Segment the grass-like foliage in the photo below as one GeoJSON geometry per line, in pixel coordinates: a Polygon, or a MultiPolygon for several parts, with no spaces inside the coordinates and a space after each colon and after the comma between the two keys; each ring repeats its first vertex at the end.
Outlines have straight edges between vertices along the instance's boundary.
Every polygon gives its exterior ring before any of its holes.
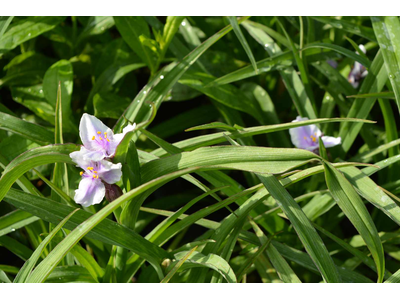
{"type": "Polygon", "coordinates": [[[400,158],[398,133],[400,98],[400,22],[398,17],[35,17],[0,17],[0,231],[0,282],[162,282],[241,282],[400,282],[400,179],[398,170],[400,158]]]}

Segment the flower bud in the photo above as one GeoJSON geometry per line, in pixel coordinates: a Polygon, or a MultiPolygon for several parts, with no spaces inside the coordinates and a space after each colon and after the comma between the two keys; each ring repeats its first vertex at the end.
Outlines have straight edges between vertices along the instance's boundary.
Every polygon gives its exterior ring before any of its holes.
{"type": "Polygon", "coordinates": [[[105,189],[105,196],[108,201],[111,202],[118,198],[119,197],[123,194],[122,190],[118,185],[114,184],[109,184],[105,182],[104,181],[105,189]]]}

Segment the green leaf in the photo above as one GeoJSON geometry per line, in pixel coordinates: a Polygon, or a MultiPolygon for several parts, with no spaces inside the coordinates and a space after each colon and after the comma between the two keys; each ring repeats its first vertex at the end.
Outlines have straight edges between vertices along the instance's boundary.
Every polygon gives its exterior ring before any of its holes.
{"type": "MultiPolygon", "coordinates": [[[[300,279],[297,276],[290,266],[273,245],[270,243],[266,250],[268,256],[276,270],[280,279],[286,283],[301,283],[300,279]]],[[[267,244],[269,240],[262,231],[259,227],[254,221],[249,221],[254,230],[256,235],[261,243],[267,244]]]]}
{"type": "Polygon", "coordinates": [[[4,16],[0,17],[0,42],[4,33],[7,29],[9,25],[14,17],[13,16],[7,17],[8,16],[4,16]]]}
{"type": "Polygon", "coordinates": [[[108,118],[117,119],[123,114],[125,110],[131,102],[130,98],[121,97],[115,94],[107,92],[102,92],[94,95],[93,99],[94,111],[94,115],[99,118],[108,118]]]}
{"type": "MultiPolygon", "coordinates": [[[[193,253],[197,248],[199,246],[195,246],[192,250],[188,251],[187,252],[184,257],[177,262],[174,266],[163,279],[161,282],[162,283],[168,283],[178,270],[183,264],[193,253]]],[[[175,254],[178,255],[179,255],[179,253],[175,254]]]]}
{"type": "Polygon", "coordinates": [[[183,16],[167,16],[166,23],[163,29],[163,34],[160,41],[159,40],[160,48],[161,52],[159,58],[159,63],[161,62],[165,55],[168,49],[168,48],[180,26],[185,17],[183,16]]]}
{"type": "Polygon", "coordinates": [[[115,153],[114,162],[122,164],[123,178],[124,186],[127,191],[140,185],[141,183],[141,179],[140,166],[138,154],[135,143],[131,141],[134,134],[134,132],[128,132],[125,136],[121,142],[118,146],[115,153]]]}
{"type": "Polygon", "coordinates": [[[33,253],[31,257],[28,259],[20,270],[15,279],[14,282],[19,283],[25,282],[30,279],[29,278],[30,274],[32,270],[36,264],[42,253],[48,244],[58,232],[72,216],[74,214],[79,210],[77,209],[76,209],[72,212],[58,224],[36,249],[33,253]]]}
{"type": "MultiPolygon", "coordinates": [[[[369,60],[362,55],[360,55],[343,47],[334,44],[322,43],[315,43],[311,44],[305,45],[302,51],[312,48],[323,48],[332,50],[352,59],[352,60],[357,61],[367,68],[369,68],[371,64],[369,60]]],[[[362,50],[361,53],[363,53],[362,50]]]]}
{"type": "Polygon", "coordinates": [[[325,24],[328,24],[335,28],[363,37],[372,41],[376,41],[376,38],[373,31],[370,27],[367,27],[359,25],[342,20],[329,17],[323,17],[317,16],[319,17],[311,17],[314,19],[319,22],[321,22],[325,24]]]}
{"type": "MultiPolygon", "coordinates": [[[[224,259],[219,256],[214,254],[210,254],[206,256],[198,252],[193,252],[189,257],[183,264],[180,268],[180,272],[181,271],[192,268],[201,267],[211,268],[221,274],[228,283],[235,283],[237,282],[235,274],[228,263],[224,259]]],[[[183,259],[188,252],[182,252],[175,254],[175,259],[183,259]]]]}
{"type": "MultiPolygon", "coordinates": [[[[367,94],[380,92],[387,80],[388,76],[385,68],[383,65],[383,60],[382,53],[378,52],[373,61],[367,75],[362,84],[360,89],[359,94],[367,94]]],[[[345,153],[349,150],[360,131],[362,126],[361,124],[351,124],[346,122],[342,124],[338,135],[342,138],[342,148],[345,153]]],[[[376,98],[368,98],[366,99],[356,99],[353,103],[347,117],[354,118],[352,117],[363,118],[367,117],[376,101],[376,98]]]]}
{"type": "Polygon", "coordinates": [[[156,72],[158,67],[157,63],[159,54],[159,49],[155,45],[151,43],[150,32],[147,24],[143,17],[138,16],[134,16],[128,17],[118,16],[120,17],[114,17],[115,24],[122,37],[125,41],[150,69],[152,73],[156,72]]]}
{"type": "MultiPolygon", "coordinates": [[[[78,244],[72,248],[70,253],[74,256],[79,263],[86,269],[95,281],[96,282],[100,282],[102,278],[104,275],[104,271],[98,264],[94,257],[87,252],[83,247],[78,244]]],[[[53,239],[54,242],[59,243],[62,241],[62,238],[56,235],[53,239]]]]}
{"type": "Polygon", "coordinates": [[[4,68],[4,70],[7,70],[6,76],[0,79],[0,86],[30,86],[42,83],[42,79],[47,69],[54,63],[54,59],[45,56],[39,53],[32,51],[28,51],[14,57],[4,68]]]}
{"type": "Polygon", "coordinates": [[[268,240],[263,243],[254,254],[249,257],[245,263],[245,264],[242,265],[241,269],[237,272],[238,274],[238,281],[240,282],[245,274],[247,274],[248,270],[255,261],[259,255],[263,253],[268,246],[269,246],[272,239],[272,235],[268,240]]]}
{"type": "MultiPolygon", "coordinates": [[[[40,179],[42,180],[49,186],[53,194],[53,192],[57,194],[64,202],[65,203],[72,207],[77,206],[77,205],[71,197],[53,183],[50,181],[39,172],[35,169],[33,169],[40,179]]],[[[57,200],[53,197],[52,198],[53,200],[57,200]]]]}
{"type": "Polygon", "coordinates": [[[329,159],[327,157],[327,152],[321,137],[320,136],[318,140],[319,144],[319,148],[320,156],[325,160],[329,159]]]}
{"type": "Polygon", "coordinates": [[[372,93],[366,94],[362,94],[347,96],[347,98],[374,98],[391,99],[395,99],[395,97],[394,92],[390,91],[386,91],[388,92],[372,93]]]}
{"type": "Polygon", "coordinates": [[[56,267],[52,273],[49,276],[46,281],[46,283],[92,283],[96,282],[90,274],[87,269],[81,266],[74,265],[76,266],[62,266],[56,267]]]}
{"type": "Polygon", "coordinates": [[[12,24],[11,28],[4,34],[0,40],[0,53],[9,50],[11,50],[18,46],[24,42],[36,37],[47,31],[51,30],[60,23],[64,21],[66,17],[39,16],[41,17],[28,17],[27,19],[23,19],[18,22],[12,24]]]}
{"type": "MultiPolygon", "coordinates": [[[[186,71],[189,67],[193,65],[201,55],[220,39],[230,31],[233,29],[230,25],[224,28],[212,36],[187,55],[178,63],[173,63],[169,65],[156,74],[134,99],[123,115],[118,121],[115,127],[115,132],[121,132],[123,123],[126,119],[132,122],[138,123],[147,120],[151,114],[150,108],[143,105],[144,101],[152,102],[157,109],[161,104],[168,92],[186,71]]],[[[241,22],[242,20],[237,21],[241,22]]]]}
{"type": "Polygon", "coordinates": [[[55,110],[57,107],[57,102],[58,98],[62,96],[62,102],[60,101],[63,121],[64,127],[71,128],[76,128],[72,118],[71,101],[72,94],[73,90],[73,70],[72,65],[69,61],[65,60],[60,60],[51,66],[46,72],[43,81],[43,89],[44,95],[46,99],[53,107],[55,110]]]}
{"type": "Polygon", "coordinates": [[[256,74],[258,73],[257,66],[255,59],[250,47],[245,38],[237,22],[237,18],[233,16],[229,16],[227,17],[238,39],[242,45],[247,55],[248,56],[256,74]]]}
{"type": "MultiPolygon", "coordinates": [[[[200,147],[213,145],[227,141],[225,140],[224,135],[228,136],[233,139],[235,139],[257,135],[261,134],[265,134],[269,133],[307,125],[324,123],[337,122],[341,122],[345,121],[350,122],[360,122],[371,123],[371,121],[358,119],[334,118],[322,118],[318,119],[296,122],[285,123],[273,125],[250,127],[248,128],[238,129],[238,132],[223,132],[204,135],[192,138],[178,142],[173,145],[183,150],[192,150],[200,147]]],[[[162,149],[156,149],[151,153],[157,156],[161,156],[165,155],[165,151],[162,149]]]]}
{"type": "MultiPolygon", "coordinates": [[[[70,248],[72,247],[98,224],[103,220],[111,213],[125,202],[132,199],[157,185],[161,184],[196,170],[194,167],[190,169],[187,169],[166,175],[146,183],[134,189],[115,200],[101,210],[90,218],[81,224],[75,229],[59,244],[49,254],[38,266],[33,272],[28,282],[43,282],[66,254],[68,253],[70,248]]],[[[155,257],[149,257],[148,260],[158,272],[158,276],[162,277],[162,271],[159,264],[161,262],[155,257]]]]}
{"type": "Polygon", "coordinates": [[[34,222],[38,220],[39,218],[27,212],[19,210],[15,210],[5,215],[0,217],[0,236],[2,236],[15,231],[16,230],[25,227],[25,226],[34,222]]]}
{"type": "Polygon", "coordinates": [[[0,269],[0,282],[5,283],[11,283],[11,281],[3,270],[0,269]]]}
{"type": "Polygon", "coordinates": [[[185,152],[158,160],[153,160],[142,166],[141,170],[142,174],[142,181],[145,182],[166,174],[189,167],[202,167],[206,169],[215,169],[213,168],[243,170],[251,172],[270,173],[281,173],[296,167],[303,165],[309,161],[317,158],[317,156],[309,151],[298,149],[251,147],[221,146],[201,148],[190,152],[185,152]]]}
{"type": "Polygon", "coordinates": [[[389,79],[393,88],[398,108],[400,109],[400,43],[399,39],[400,31],[400,23],[398,17],[393,16],[391,17],[371,17],[373,27],[385,62],[386,70],[389,75],[389,79]]]}
{"type": "Polygon", "coordinates": [[[400,207],[387,195],[384,192],[379,186],[364,173],[365,169],[361,171],[354,167],[346,167],[341,169],[341,170],[347,179],[353,186],[359,195],[360,195],[383,212],[395,222],[400,225],[400,207]]]}
{"type": "Polygon", "coordinates": [[[362,201],[352,186],[341,173],[327,162],[324,163],[326,182],[331,193],[338,205],[348,218],[363,238],[371,253],[376,265],[378,273],[378,282],[382,282],[385,271],[385,265],[383,248],[377,230],[373,221],[362,201]]]}
{"type": "Polygon", "coordinates": [[[117,82],[123,77],[129,73],[145,66],[145,64],[141,63],[137,63],[133,60],[126,60],[121,62],[115,63],[110,66],[105,70],[103,72],[96,81],[92,88],[88,97],[87,103],[88,107],[91,107],[94,96],[99,93],[109,92],[112,86],[117,82]]]}
{"type": "Polygon", "coordinates": [[[52,145],[41,147],[36,148],[28,151],[19,156],[15,159],[6,167],[0,180],[0,201],[2,200],[15,181],[22,175],[26,172],[35,167],[51,163],[57,163],[55,162],[66,163],[72,163],[71,159],[69,155],[72,151],[76,151],[80,148],[76,145],[72,144],[65,144],[63,145],[52,145]]]}
{"type": "Polygon", "coordinates": [[[205,73],[187,71],[179,82],[201,92],[211,98],[231,108],[245,112],[254,117],[261,123],[262,123],[263,118],[260,112],[258,103],[247,98],[246,95],[233,85],[215,86],[207,87],[209,83],[213,82],[214,77],[205,73]]]}
{"type": "Polygon", "coordinates": [[[291,222],[304,246],[306,250],[311,257],[326,282],[340,282],[341,280],[339,273],[322,240],[319,236],[309,220],[299,206],[292,197],[273,175],[262,175],[258,174],[259,179],[260,179],[273,198],[278,202],[284,212],[291,222]]]}
{"type": "Polygon", "coordinates": [[[28,122],[18,118],[2,112],[0,112],[0,129],[12,132],[22,136],[26,138],[39,144],[44,145],[51,143],[54,141],[53,133],[44,127],[30,122],[28,122]]]}
{"type": "Polygon", "coordinates": [[[384,282],[386,283],[400,283],[400,269],[389,278],[384,282]]]}
{"type": "MultiPolygon", "coordinates": [[[[328,237],[334,241],[346,250],[358,258],[366,265],[371,269],[376,272],[377,272],[377,270],[373,260],[371,258],[361,251],[353,247],[341,239],[334,235],[330,232],[326,230],[322,227],[314,223],[313,222],[313,226],[318,230],[328,237]]],[[[390,273],[386,271],[385,276],[386,279],[390,274],[390,273]]]]}
{"type": "Polygon", "coordinates": [[[5,235],[0,237],[0,246],[4,247],[24,261],[28,260],[31,255],[32,255],[33,251],[29,248],[15,239],[5,235]]]}
{"type": "Polygon", "coordinates": [[[27,87],[22,86],[15,87],[11,87],[11,91],[13,99],[17,102],[28,108],[31,111],[37,116],[53,125],[54,125],[55,115],[54,107],[48,103],[43,94],[43,86],[41,84],[33,86],[27,87]]]}
{"type": "Polygon", "coordinates": [[[176,212],[173,214],[168,216],[168,218],[155,227],[150,233],[146,235],[146,239],[147,239],[153,242],[167,229],[179,218],[191,207],[204,198],[209,195],[215,193],[220,190],[227,188],[228,187],[220,187],[213,189],[193,199],[176,212]]]}
{"type": "Polygon", "coordinates": [[[308,111],[304,112],[301,110],[299,110],[300,116],[307,117],[311,119],[315,119],[317,117],[316,112],[316,107],[314,99],[313,92],[311,88],[309,76],[308,71],[306,67],[305,61],[305,57],[300,57],[299,52],[296,46],[282,24],[277,17],[277,21],[289,42],[297,65],[300,72],[301,80],[304,86],[304,91],[309,98],[307,104],[311,103],[312,107],[308,111]]]}
{"type": "Polygon", "coordinates": [[[189,131],[201,130],[208,129],[222,129],[230,131],[234,131],[238,130],[236,128],[224,123],[220,122],[212,122],[212,123],[201,125],[189,128],[184,131],[190,132],[189,131]]]}
{"type": "Polygon", "coordinates": [[[77,44],[81,43],[82,41],[91,36],[100,34],[104,33],[108,29],[114,26],[114,21],[113,17],[109,16],[91,16],[88,21],[85,27],[80,34],[77,39],[77,44]]]}
{"type": "MultiPolygon", "coordinates": [[[[159,247],[151,243],[135,232],[109,219],[105,219],[88,233],[87,237],[95,239],[107,244],[111,244],[120,246],[130,250],[144,258],[158,258],[159,261],[169,256],[167,252],[159,247]]],[[[53,224],[57,224],[62,220],[70,213],[74,210],[74,208],[61,203],[56,202],[46,198],[35,196],[13,189],[6,194],[6,201],[19,208],[29,212],[53,224]]],[[[65,228],[72,230],[94,215],[81,209],[65,224],[65,228]]]]}
{"type": "MultiPolygon", "coordinates": [[[[63,144],[63,109],[62,94],[61,81],[59,81],[57,95],[57,99],[55,113],[56,111],[55,126],[55,144],[63,144]]],[[[55,186],[61,189],[64,193],[68,195],[69,191],[69,184],[67,166],[65,163],[55,163],[53,171],[53,175],[52,182],[55,186]]],[[[52,190],[52,199],[60,201],[62,197],[58,195],[55,191],[52,190]]]]}

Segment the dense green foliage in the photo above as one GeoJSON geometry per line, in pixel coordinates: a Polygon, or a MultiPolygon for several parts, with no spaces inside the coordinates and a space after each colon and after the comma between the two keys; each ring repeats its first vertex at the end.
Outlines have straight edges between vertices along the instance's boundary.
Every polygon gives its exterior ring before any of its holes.
{"type": "Polygon", "coordinates": [[[400,282],[400,179],[398,170],[400,157],[398,132],[400,99],[400,22],[398,17],[113,17],[0,17],[0,243],[0,282],[396,282],[400,282]],[[123,175],[119,182],[124,194],[111,202],[104,199],[101,204],[85,207],[76,204],[73,198],[81,177],[69,154],[80,148],[79,123],[83,113],[94,115],[119,134],[128,123],[137,123],[136,129],[126,135],[117,148],[113,162],[122,164],[123,175]],[[341,144],[327,149],[319,138],[319,149],[313,152],[297,148],[292,144],[288,129],[315,124],[326,136],[341,137],[341,144]],[[357,65],[368,71],[353,84],[351,77],[357,65]],[[297,115],[311,120],[294,123],[297,115]]]}

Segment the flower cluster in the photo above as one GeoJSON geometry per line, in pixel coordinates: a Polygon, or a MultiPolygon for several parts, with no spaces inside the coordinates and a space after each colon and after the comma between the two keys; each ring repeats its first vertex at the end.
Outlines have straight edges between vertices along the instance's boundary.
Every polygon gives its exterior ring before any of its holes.
{"type": "MultiPolygon", "coordinates": [[[[341,139],[339,136],[338,138],[327,136],[323,136],[322,132],[317,126],[313,124],[314,125],[308,125],[289,129],[290,134],[292,143],[298,148],[307,150],[314,151],[319,148],[319,140],[320,136],[325,147],[328,148],[341,144],[341,139]]],[[[310,119],[298,116],[293,122],[305,121],[310,119]]]]}
{"type": "Polygon", "coordinates": [[[106,188],[119,181],[122,175],[121,167],[121,163],[114,164],[110,161],[114,157],[117,147],[127,133],[135,129],[136,124],[126,126],[121,134],[114,134],[112,130],[95,117],[85,113],[82,117],[80,122],[79,129],[80,137],[83,144],[79,151],[71,152],[70,157],[78,166],[84,170],[80,172],[82,179],[79,184],[79,188],[75,192],[74,198],[75,202],[85,207],[100,203],[106,194],[106,188]]]}

